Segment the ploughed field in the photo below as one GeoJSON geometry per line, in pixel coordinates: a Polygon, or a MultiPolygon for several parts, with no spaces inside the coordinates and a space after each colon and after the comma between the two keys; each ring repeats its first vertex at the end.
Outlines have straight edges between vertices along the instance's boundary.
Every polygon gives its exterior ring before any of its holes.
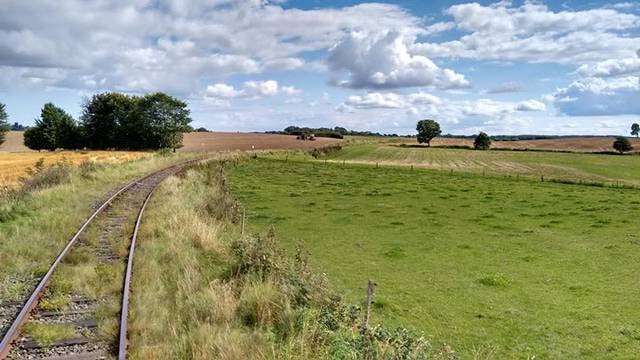
{"type": "Polygon", "coordinates": [[[615,184],[640,185],[640,156],[632,155],[618,156],[620,155],[551,152],[539,151],[480,151],[465,149],[413,147],[407,147],[394,143],[373,142],[347,146],[341,151],[329,154],[326,159],[337,162],[389,165],[408,167],[412,166],[437,169],[501,175],[522,176],[539,179],[543,175],[546,179],[569,180],[615,184]]]}
{"type": "MultiPolygon", "coordinates": [[[[640,296],[638,273],[640,269],[640,197],[637,190],[542,182],[524,177],[484,176],[467,172],[434,171],[430,169],[300,161],[258,157],[229,168],[228,175],[233,193],[247,210],[248,223],[253,231],[265,231],[274,224],[282,245],[292,252],[299,243],[310,252],[311,261],[316,270],[326,272],[332,284],[344,292],[351,302],[364,302],[367,279],[374,279],[377,285],[372,321],[413,328],[423,332],[435,346],[445,342],[464,357],[523,358],[633,358],[640,352],[640,330],[637,300],[640,296]]],[[[619,173],[618,157],[609,156],[610,162],[602,160],[607,176],[632,177],[627,173],[619,173]]],[[[355,156],[348,147],[344,154],[336,153],[333,158],[355,156]]],[[[455,154],[446,149],[429,149],[438,154],[455,154]]],[[[575,157],[575,163],[585,165],[579,154],[567,154],[575,157]]],[[[538,153],[521,153],[534,158],[538,153]]],[[[504,154],[485,152],[491,156],[504,154]]]]}

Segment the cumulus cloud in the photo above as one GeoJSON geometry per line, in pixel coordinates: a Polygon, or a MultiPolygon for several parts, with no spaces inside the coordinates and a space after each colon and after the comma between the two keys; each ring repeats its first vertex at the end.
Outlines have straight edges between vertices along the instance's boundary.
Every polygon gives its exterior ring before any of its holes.
{"type": "Polygon", "coordinates": [[[539,101],[535,100],[527,100],[521,102],[516,106],[516,110],[519,111],[546,111],[546,105],[543,103],[539,101]]]}
{"type": "Polygon", "coordinates": [[[640,39],[625,32],[640,27],[640,16],[623,12],[618,9],[594,9],[579,11],[552,11],[545,5],[535,2],[525,2],[521,7],[513,7],[510,2],[503,1],[487,6],[471,3],[452,6],[445,11],[454,19],[457,29],[467,33],[459,39],[440,43],[418,43],[413,46],[413,51],[431,57],[457,57],[477,59],[508,60],[517,60],[533,62],[580,63],[632,56],[640,39]]]}
{"type": "Polygon", "coordinates": [[[302,94],[302,91],[292,86],[280,86],[278,82],[274,80],[267,80],[265,81],[248,81],[243,83],[242,89],[237,89],[230,85],[223,83],[217,83],[212,85],[208,85],[205,92],[205,97],[216,99],[226,99],[241,98],[256,99],[264,97],[272,97],[281,94],[289,96],[297,96],[302,94]]]}
{"type": "Polygon", "coordinates": [[[638,77],[630,76],[614,78],[607,79],[594,77],[576,80],[567,87],[559,89],[550,96],[558,112],[565,115],[577,116],[612,115],[635,114],[640,113],[640,102],[638,101],[640,92],[640,81],[638,77]]]}
{"type": "Polygon", "coordinates": [[[608,77],[628,75],[638,73],[640,73],[640,48],[637,51],[637,57],[620,59],[610,59],[590,65],[586,64],[581,65],[577,70],[577,74],[583,77],[608,77]]]}
{"type": "Polygon", "coordinates": [[[399,31],[375,32],[353,31],[329,50],[328,63],[329,69],[336,72],[347,72],[347,78],[336,82],[340,86],[359,89],[364,88],[376,89],[395,88],[431,85],[442,89],[468,87],[470,84],[463,75],[457,73],[450,69],[443,69],[439,67],[431,60],[424,56],[411,54],[408,49],[415,41],[415,37],[399,31]]]}

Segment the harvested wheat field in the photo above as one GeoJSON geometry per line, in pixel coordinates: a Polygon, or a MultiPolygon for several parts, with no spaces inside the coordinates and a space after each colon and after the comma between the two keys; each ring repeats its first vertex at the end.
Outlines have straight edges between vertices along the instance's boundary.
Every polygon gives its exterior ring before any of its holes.
{"type": "MultiPolygon", "coordinates": [[[[582,152],[593,152],[614,151],[612,145],[615,139],[614,137],[568,137],[566,138],[530,140],[504,141],[493,141],[490,147],[501,149],[515,149],[522,150],[527,149],[582,152]]],[[[436,138],[430,143],[434,146],[473,146],[473,139],[459,138],[436,138]]],[[[640,139],[634,138],[628,139],[634,147],[633,152],[640,152],[640,139]]],[[[407,143],[415,144],[415,139],[411,141],[407,141],[407,143]]]]}
{"type": "Polygon", "coordinates": [[[274,134],[250,133],[217,132],[199,133],[195,132],[184,134],[184,147],[178,151],[213,151],[244,150],[285,149],[310,149],[340,143],[341,140],[329,138],[318,138],[314,141],[307,141],[297,140],[295,136],[274,134]]]}
{"type": "Polygon", "coordinates": [[[30,168],[32,168],[40,159],[44,159],[44,165],[51,165],[60,162],[73,165],[77,165],[83,162],[118,163],[139,159],[154,154],[149,152],[104,151],[72,151],[38,152],[34,151],[22,152],[0,152],[0,182],[0,186],[14,186],[18,184],[21,177],[25,176],[30,168]]]}

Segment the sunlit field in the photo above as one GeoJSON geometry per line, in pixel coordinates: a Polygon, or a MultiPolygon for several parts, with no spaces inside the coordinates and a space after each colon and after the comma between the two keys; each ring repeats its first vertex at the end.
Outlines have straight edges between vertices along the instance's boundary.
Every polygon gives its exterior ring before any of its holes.
{"type": "MultiPolygon", "coordinates": [[[[309,250],[314,267],[326,271],[333,285],[345,293],[350,301],[363,303],[368,278],[378,284],[373,319],[387,324],[408,326],[423,332],[433,344],[448,343],[466,359],[473,356],[503,358],[634,358],[640,351],[637,303],[640,291],[637,275],[640,261],[640,239],[638,221],[640,202],[637,190],[541,182],[529,179],[444,171],[363,165],[257,159],[241,163],[228,172],[233,193],[247,210],[251,230],[264,231],[273,224],[283,246],[292,251],[298,244],[309,250]]],[[[509,157],[522,163],[527,156],[531,167],[539,156],[557,162],[564,154],[466,152],[471,157],[509,157]]],[[[610,156],[609,167],[595,172],[605,176],[617,174],[616,167],[636,158],[610,156]]],[[[351,152],[337,153],[333,158],[357,159],[355,147],[351,152]]],[[[393,161],[417,153],[411,148],[392,156],[393,161]]],[[[589,165],[582,155],[574,155],[573,164],[589,165]]],[[[363,148],[361,158],[378,159],[366,153],[377,149],[363,148]]],[[[452,150],[430,150],[434,153],[451,157],[452,150]]],[[[619,177],[631,179],[633,174],[624,172],[619,177]]]]}
{"type": "Polygon", "coordinates": [[[28,176],[28,170],[34,168],[39,160],[43,158],[43,165],[47,166],[55,164],[59,162],[71,165],[77,165],[83,162],[91,162],[116,164],[139,159],[154,154],[150,152],[103,151],[62,151],[48,152],[0,152],[0,182],[0,186],[14,186],[18,184],[21,177],[28,176]]]}

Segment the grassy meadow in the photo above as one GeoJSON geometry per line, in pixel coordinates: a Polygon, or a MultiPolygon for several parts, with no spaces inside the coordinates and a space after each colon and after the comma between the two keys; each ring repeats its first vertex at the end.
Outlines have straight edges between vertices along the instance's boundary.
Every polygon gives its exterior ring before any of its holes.
{"type": "Polygon", "coordinates": [[[635,186],[640,185],[640,156],[632,155],[621,156],[601,154],[571,153],[532,151],[474,151],[466,149],[409,147],[387,142],[373,142],[369,141],[347,146],[341,151],[330,154],[322,158],[330,161],[401,166],[411,166],[447,170],[492,174],[504,174],[534,177],[538,178],[542,175],[548,178],[614,183],[618,182],[635,186]]]}
{"type": "MultiPolygon", "coordinates": [[[[292,252],[299,244],[309,250],[312,266],[327,273],[332,284],[346,295],[348,301],[363,303],[368,278],[377,282],[373,321],[408,326],[424,333],[432,344],[448,344],[464,358],[635,358],[640,351],[640,318],[638,314],[640,247],[639,225],[640,201],[637,190],[552,183],[470,173],[350,164],[287,160],[263,158],[248,160],[227,169],[232,191],[246,211],[250,230],[260,232],[274,224],[280,243],[292,252]]],[[[366,144],[353,146],[328,156],[335,160],[405,163],[440,161],[466,170],[468,162],[489,165],[505,161],[536,169],[561,169],[573,175],[577,173],[632,181],[639,170],[630,168],[640,157],[521,152],[475,152],[466,150],[397,148],[386,145],[366,144]]]]}

